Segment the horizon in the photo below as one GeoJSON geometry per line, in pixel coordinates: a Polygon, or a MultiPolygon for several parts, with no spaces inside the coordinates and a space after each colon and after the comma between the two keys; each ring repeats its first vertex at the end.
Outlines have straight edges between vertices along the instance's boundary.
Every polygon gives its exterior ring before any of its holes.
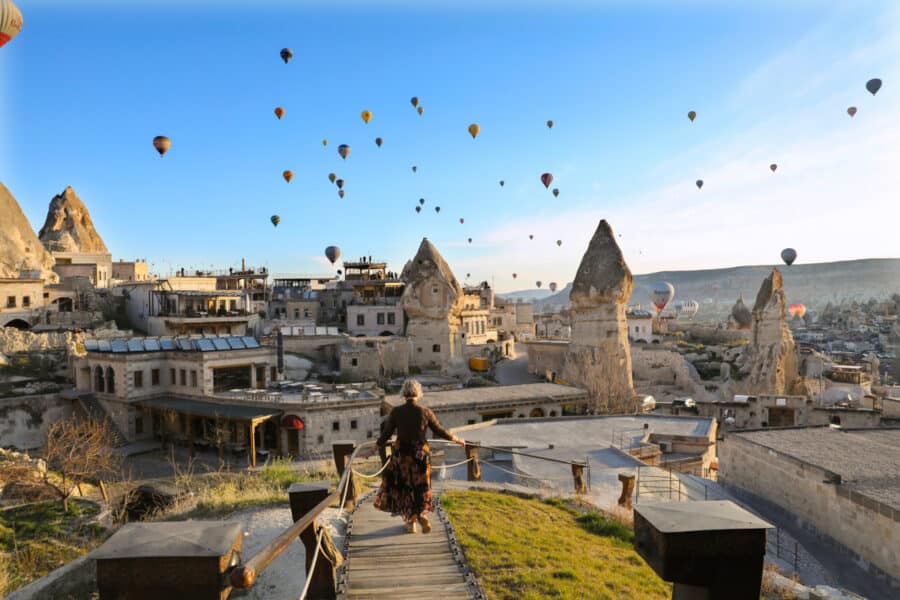
{"type": "Polygon", "coordinates": [[[508,4],[412,7],[404,3],[235,6],[218,13],[207,2],[153,11],[153,5],[114,7],[100,1],[70,8],[54,1],[23,5],[23,33],[0,50],[0,83],[13,92],[0,98],[0,129],[11,132],[0,145],[0,174],[37,232],[51,198],[70,184],[82,199],[114,259],[142,256],[160,276],[182,267],[225,269],[242,258],[273,273],[335,273],[322,254],[326,245],[341,246],[344,258],[371,254],[399,272],[425,236],[434,242],[461,282],[488,280],[501,293],[520,291],[519,281],[570,282],[599,219],[609,220],[634,275],[774,265],[786,245],[798,249],[798,265],[892,257],[897,244],[866,221],[896,222],[900,209],[890,193],[900,185],[900,110],[891,84],[900,70],[900,10],[886,2],[823,10],[803,5],[673,6],[564,3],[547,14],[535,3],[509,10],[508,4]],[[173,148],[162,158],[151,148],[153,135],[169,135],[173,148]],[[344,200],[325,177],[331,171],[346,179],[344,200]],[[541,172],[553,172],[558,199],[538,181],[541,172]],[[885,86],[873,97],[863,86],[870,77],[881,77],[885,86]],[[408,99],[418,95],[426,112],[419,117],[408,99]],[[293,47],[294,59],[284,65],[277,51],[293,47]],[[346,161],[336,155],[341,142],[354,148],[346,161]],[[465,129],[474,121],[482,127],[474,141],[465,129]],[[359,118],[362,109],[375,113],[367,125],[359,118]],[[291,184],[281,179],[284,168],[295,171],[291,184]],[[272,115],[274,106],[286,107],[283,120],[272,115]],[[421,214],[413,212],[419,197],[427,198],[421,214]],[[277,229],[268,222],[273,213],[282,216],[277,229]],[[852,119],[844,111],[852,104],[860,110],[852,119]]]}

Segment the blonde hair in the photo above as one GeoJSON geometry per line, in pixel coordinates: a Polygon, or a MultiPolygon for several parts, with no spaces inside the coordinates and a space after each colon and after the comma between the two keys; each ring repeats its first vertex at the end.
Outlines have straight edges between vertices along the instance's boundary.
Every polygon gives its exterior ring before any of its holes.
{"type": "Polygon", "coordinates": [[[402,386],[401,393],[403,397],[408,399],[410,398],[417,399],[422,397],[423,391],[421,384],[417,380],[410,378],[405,380],[402,386]]]}

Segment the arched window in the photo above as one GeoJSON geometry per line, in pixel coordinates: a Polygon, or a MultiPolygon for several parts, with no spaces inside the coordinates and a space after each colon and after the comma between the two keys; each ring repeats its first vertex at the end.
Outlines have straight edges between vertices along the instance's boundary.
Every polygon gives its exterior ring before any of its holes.
{"type": "Polygon", "coordinates": [[[549,416],[552,417],[556,417],[557,415],[556,411],[555,410],[551,410],[549,416]]]}
{"type": "Polygon", "coordinates": [[[105,391],[103,368],[98,365],[95,370],[94,391],[101,392],[105,391]]]}
{"type": "Polygon", "coordinates": [[[106,374],[106,389],[107,393],[115,393],[115,373],[112,367],[107,367],[106,374]]]}
{"type": "Polygon", "coordinates": [[[530,417],[533,418],[540,418],[545,416],[545,414],[542,408],[538,407],[535,408],[531,410],[530,417]]]}

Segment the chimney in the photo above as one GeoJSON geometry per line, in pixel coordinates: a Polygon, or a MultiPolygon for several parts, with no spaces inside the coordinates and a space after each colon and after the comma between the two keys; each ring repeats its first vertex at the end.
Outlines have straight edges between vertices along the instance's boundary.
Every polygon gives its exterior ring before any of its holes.
{"type": "Polygon", "coordinates": [[[244,257],[243,259],[242,257],[241,270],[244,271],[246,270],[246,265],[244,257]]]}

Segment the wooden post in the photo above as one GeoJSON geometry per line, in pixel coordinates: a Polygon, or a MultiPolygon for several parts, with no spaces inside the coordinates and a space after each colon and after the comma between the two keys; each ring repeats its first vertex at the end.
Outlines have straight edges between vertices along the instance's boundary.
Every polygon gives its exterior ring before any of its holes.
{"type": "Polygon", "coordinates": [[[105,503],[109,504],[110,500],[109,499],[108,491],[104,481],[99,479],[98,486],[102,496],[105,503]]]}
{"type": "Polygon", "coordinates": [[[584,465],[582,464],[572,463],[571,468],[574,482],[575,494],[585,494],[587,491],[587,487],[584,475],[584,465]]]}
{"type": "MultiPolygon", "coordinates": [[[[322,535],[321,548],[310,583],[307,597],[317,599],[334,599],[336,595],[336,570],[342,562],[342,558],[326,529],[322,535]]],[[[293,522],[298,521],[309,511],[329,496],[329,483],[293,483],[289,489],[289,496],[293,522]]],[[[321,527],[315,522],[311,526],[306,528],[299,536],[305,547],[306,570],[308,574],[317,545],[317,541],[321,527]]]]}
{"type": "Polygon", "coordinates": [[[249,459],[251,467],[256,467],[256,453],[255,434],[255,430],[256,424],[251,419],[249,427],[249,459]]]}
{"type": "Polygon", "coordinates": [[[333,455],[338,477],[342,476],[350,456],[355,448],[355,442],[351,440],[341,440],[333,442],[333,455]]]}
{"type": "Polygon", "coordinates": [[[467,464],[467,477],[468,481],[481,481],[481,474],[478,454],[479,446],[477,443],[466,442],[465,449],[466,457],[469,461],[467,464]]]}
{"type": "Polygon", "coordinates": [[[624,473],[619,473],[618,478],[622,485],[622,491],[618,501],[618,505],[631,509],[632,505],[632,496],[635,486],[635,475],[624,473]]]}

